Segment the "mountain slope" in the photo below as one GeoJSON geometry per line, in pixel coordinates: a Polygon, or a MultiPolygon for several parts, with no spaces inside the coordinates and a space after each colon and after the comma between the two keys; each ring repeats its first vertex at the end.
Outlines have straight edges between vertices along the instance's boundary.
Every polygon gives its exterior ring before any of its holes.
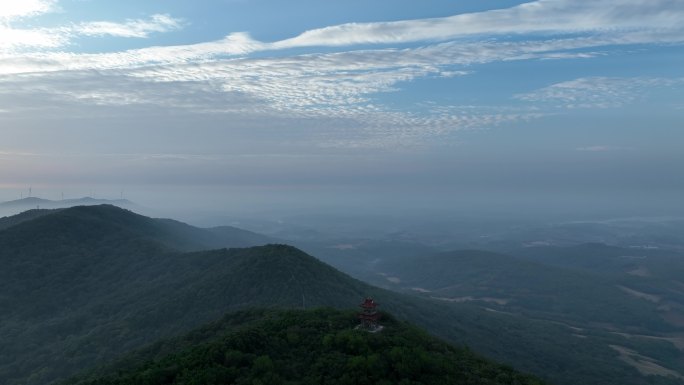
{"type": "Polygon", "coordinates": [[[671,266],[676,263],[677,267],[684,265],[680,253],[654,248],[628,248],[608,245],[601,243],[587,243],[578,245],[563,247],[553,246],[531,247],[511,249],[510,253],[525,259],[531,260],[549,265],[616,276],[634,270],[644,263],[651,264],[657,264],[660,260],[671,266]],[[667,258],[673,256],[678,256],[678,258],[667,258]],[[677,265],[676,260],[680,261],[677,265]]]}
{"type": "MultiPolygon", "coordinates": [[[[0,349],[0,382],[7,384],[47,384],[83,369],[112,359],[159,338],[173,336],[217,318],[228,311],[255,306],[299,307],[328,306],[346,308],[355,307],[360,299],[370,294],[388,311],[403,319],[409,320],[450,341],[469,346],[479,353],[549,379],[558,384],[676,384],[666,378],[648,379],[620,359],[610,344],[641,352],[643,348],[669,344],[664,341],[643,341],[618,335],[576,336],[577,332],[563,325],[527,319],[523,316],[489,311],[464,304],[447,303],[389,292],[355,280],[293,247],[281,245],[184,253],[173,249],[174,242],[184,249],[196,248],[198,244],[184,245],[174,231],[184,226],[159,226],[156,221],[110,206],[93,206],[62,210],[14,225],[0,232],[0,349]]],[[[676,363],[667,361],[664,366],[676,367],[676,363]]]]}
{"type": "Polygon", "coordinates": [[[407,257],[381,261],[375,266],[376,272],[382,272],[387,280],[382,283],[391,288],[401,288],[418,291],[428,296],[446,301],[477,301],[507,311],[524,312],[534,317],[571,322],[579,322],[583,325],[618,325],[627,330],[645,332],[662,331],[676,331],[675,327],[666,323],[659,315],[655,304],[644,301],[637,301],[610,281],[586,271],[575,271],[497,253],[474,250],[462,250],[417,257],[407,257]]]}
{"type": "Polygon", "coordinates": [[[530,384],[543,384],[540,380],[517,373],[508,367],[492,363],[475,355],[468,350],[454,348],[416,328],[385,315],[381,321],[385,328],[379,333],[370,333],[353,329],[358,323],[355,312],[345,312],[329,309],[320,309],[311,311],[253,311],[228,315],[219,321],[192,332],[182,338],[160,342],[126,357],[108,368],[95,373],[66,381],[65,385],[84,385],[107,384],[115,385],[200,383],[205,385],[233,383],[242,384],[260,383],[275,384],[293,383],[302,384],[389,384],[393,383],[430,384],[530,384]]]}
{"type": "Polygon", "coordinates": [[[38,218],[44,215],[50,214],[53,210],[43,209],[31,209],[12,216],[0,217],[0,230],[8,228],[26,221],[38,218]]]}
{"type": "MultiPolygon", "coordinates": [[[[0,230],[9,228],[31,220],[46,216],[48,217],[29,225],[34,231],[47,230],[51,233],[59,226],[69,231],[73,228],[68,226],[78,223],[85,227],[92,226],[97,227],[106,226],[106,230],[91,234],[96,237],[91,240],[100,240],[104,237],[111,237],[113,233],[126,232],[130,237],[147,238],[157,241],[173,249],[184,251],[191,251],[212,249],[226,247],[247,247],[272,243],[273,239],[263,235],[230,226],[223,226],[211,228],[198,228],[175,220],[151,218],[111,205],[91,205],[52,210],[40,209],[29,210],[13,216],[0,218],[0,230]]],[[[87,240],[84,236],[80,240],[87,240]]]]}
{"type": "Polygon", "coordinates": [[[680,332],[684,330],[684,263],[684,255],[680,252],[657,248],[626,248],[594,243],[568,247],[537,247],[512,250],[518,257],[558,268],[592,274],[602,281],[611,285],[636,301],[647,302],[658,310],[650,312],[666,320],[670,324],[676,326],[680,332]]]}
{"type": "Polygon", "coordinates": [[[129,209],[138,209],[137,205],[130,201],[125,199],[99,199],[87,197],[72,199],[52,200],[35,197],[24,198],[5,202],[0,202],[0,215],[14,215],[28,210],[39,209],[54,209],[67,208],[77,206],[82,206],[101,205],[106,204],[129,209]]]}
{"type": "Polygon", "coordinates": [[[12,208],[35,207],[38,205],[43,205],[47,203],[52,203],[52,201],[45,199],[34,197],[27,197],[25,198],[4,202],[0,202],[0,208],[12,208]]]}

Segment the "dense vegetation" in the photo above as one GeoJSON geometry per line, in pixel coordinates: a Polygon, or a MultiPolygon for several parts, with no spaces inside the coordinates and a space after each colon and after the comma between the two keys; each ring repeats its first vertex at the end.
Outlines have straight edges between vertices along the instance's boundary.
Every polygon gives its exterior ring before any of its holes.
{"type": "MultiPolygon", "coordinates": [[[[498,245],[499,252],[464,250],[439,253],[433,252],[377,252],[374,259],[367,255],[368,248],[365,242],[346,241],[347,247],[330,252],[322,248],[316,249],[332,264],[371,283],[397,291],[441,300],[445,303],[458,302],[469,303],[492,311],[523,316],[527,319],[543,320],[574,328],[574,337],[583,339],[583,347],[593,346],[593,357],[607,356],[595,349],[599,346],[611,346],[624,352],[629,344],[630,356],[622,354],[620,358],[648,373],[664,376],[684,372],[684,290],[684,257],[675,252],[657,248],[626,248],[596,244],[585,244],[569,247],[527,247],[498,245]],[[629,338],[614,339],[616,335],[629,338]]],[[[567,355],[569,360],[580,358],[584,353],[573,351],[567,355]]],[[[525,366],[527,370],[542,374],[546,369],[525,366]]],[[[559,334],[546,331],[548,335],[558,339],[559,334]]],[[[616,381],[613,376],[606,376],[606,382],[616,381]]],[[[502,361],[507,358],[487,352],[502,361]]],[[[599,379],[599,373],[584,378],[599,379]]],[[[652,381],[677,381],[651,378],[652,381]]],[[[546,351],[556,351],[555,347],[549,346],[546,351]]],[[[541,322],[534,327],[544,329],[541,322]]],[[[559,383],[566,380],[553,378],[559,383]]]]}
{"type": "Polygon", "coordinates": [[[8,228],[16,225],[20,223],[40,217],[49,214],[53,212],[53,210],[39,209],[32,209],[13,216],[5,217],[0,218],[0,230],[8,228]]]}
{"type": "MultiPolygon", "coordinates": [[[[547,265],[588,274],[608,285],[618,288],[634,302],[649,305],[652,309],[649,313],[656,317],[667,320],[669,324],[675,326],[678,333],[684,331],[684,261],[684,255],[680,252],[658,248],[628,248],[592,243],[569,247],[544,247],[512,251],[522,258],[533,260],[547,265]]],[[[651,323],[648,328],[649,331],[662,331],[651,323]]]]}
{"type": "Polygon", "coordinates": [[[407,324],[399,322],[386,315],[382,320],[384,328],[381,332],[371,333],[353,329],[358,323],[354,312],[345,312],[329,309],[319,309],[311,311],[297,311],[275,312],[251,311],[226,317],[221,321],[169,342],[160,342],[109,367],[63,383],[71,385],[129,385],[168,384],[204,385],[237,384],[311,384],[352,385],[399,384],[403,385],[438,384],[480,385],[495,384],[542,384],[541,380],[517,373],[509,367],[491,363],[467,350],[454,348],[407,324]],[[250,322],[237,323],[232,320],[236,318],[250,322]],[[166,351],[166,355],[160,356],[160,350],[166,351]]]}
{"type": "MultiPolygon", "coordinates": [[[[293,247],[281,245],[184,253],[176,250],[198,249],[208,242],[204,231],[177,222],[152,220],[108,205],[60,210],[23,221],[0,231],[0,358],[0,383],[11,385],[43,385],[113,359],[153,341],[182,333],[219,317],[228,311],[253,307],[300,307],[331,306],[339,308],[353,308],[365,295],[372,295],[388,311],[401,319],[408,320],[451,342],[468,346],[479,353],[550,380],[557,384],[631,384],[677,384],[677,380],[660,377],[646,378],[620,359],[611,344],[643,352],[667,352],[667,365],[677,364],[679,357],[669,342],[626,337],[611,333],[578,335],[575,330],[556,323],[531,320],[525,316],[484,310],[479,307],[398,294],[373,287],[351,278],[293,247]]],[[[224,242],[241,241],[227,237],[224,242]]]]}
{"type": "Polygon", "coordinates": [[[577,326],[596,325],[611,325],[610,327],[639,333],[677,331],[676,327],[668,324],[658,315],[656,304],[638,300],[618,287],[613,279],[599,278],[587,272],[567,269],[497,253],[473,250],[464,250],[417,257],[396,258],[376,263],[376,270],[399,279],[393,286],[388,280],[385,285],[408,289],[421,288],[430,291],[426,295],[447,300],[480,299],[488,305],[507,311],[522,312],[532,317],[572,323],[577,326]]]}

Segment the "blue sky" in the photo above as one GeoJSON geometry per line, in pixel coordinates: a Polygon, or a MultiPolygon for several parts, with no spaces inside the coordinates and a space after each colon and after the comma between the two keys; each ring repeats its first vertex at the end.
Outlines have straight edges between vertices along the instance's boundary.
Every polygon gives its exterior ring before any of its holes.
{"type": "Polygon", "coordinates": [[[520,199],[602,204],[620,195],[625,206],[656,200],[675,204],[684,187],[684,48],[684,0],[395,1],[268,1],[264,0],[180,1],[25,0],[0,3],[0,199],[16,198],[31,185],[38,195],[55,198],[61,194],[116,197],[123,188],[131,199],[147,204],[182,204],[192,196],[212,205],[265,204],[347,204],[445,205],[486,199],[513,204],[520,199]]]}

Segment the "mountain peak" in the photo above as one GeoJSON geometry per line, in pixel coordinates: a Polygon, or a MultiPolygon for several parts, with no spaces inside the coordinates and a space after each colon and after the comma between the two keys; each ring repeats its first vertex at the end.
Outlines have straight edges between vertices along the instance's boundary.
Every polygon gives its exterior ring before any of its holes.
{"type": "Polygon", "coordinates": [[[0,206],[11,206],[28,205],[32,205],[52,202],[52,201],[36,197],[27,197],[19,199],[8,201],[0,203],[0,206]]]}
{"type": "MultiPolygon", "coordinates": [[[[11,242],[22,240],[31,244],[44,242],[55,243],[54,247],[63,248],[65,243],[76,245],[80,244],[82,248],[92,247],[96,248],[103,244],[118,243],[122,247],[127,244],[146,244],[150,247],[157,248],[161,247],[171,251],[192,251],[255,246],[272,243],[272,239],[263,235],[240,229],[229,227],[223,227],[218,230],[199,228],[175,220],[151,218],[141,215],[125,208],[110,204],[97,204],[47,210],[30,210],[8,217],[0,218],[0,230],[11,233],[4,236],[11,242]]],[[[42,249],[36,249],[37,254],[42,249]]]]}
{"type": "Polygon", "coordinates": [[[89,385],[103,383],[118,385],[140,383],[141,377],[148,383],[181,383],[186,377],[203,384],[246,383],[327,383],[331,384],[362,383],[405,383],[420,384],[497,384],[542,385],[542,381],[531,376],[521,374],[509,367],[486,360],[465,349],[454,347],[413,326],[397,321],[388,314],[382,314],[387,329],[381,333],[367,333],[353,329],[358,323],[356,311],[343,311],[326,308],[310,310],[270,310],[254,309],[226,315],[221,319],[182,337],[163,341],[125,357],[108,367],[101,368],[97,374],[71,379],[68,383],[74,385],[89,385]]]}
{"type": "Polygon", "coordinates": [[[35,209],[38,207],[42,209],[58,209],[67,208],[75,206],[86,206],[106,204],[127,208],[136,208],[137,205],[126,199],[100,199],[89,197],[85,197],[72,199],[52,200],[35,197],[24,198],[0,203],[0,216],[11,216],[27,210],[35,209]]]}

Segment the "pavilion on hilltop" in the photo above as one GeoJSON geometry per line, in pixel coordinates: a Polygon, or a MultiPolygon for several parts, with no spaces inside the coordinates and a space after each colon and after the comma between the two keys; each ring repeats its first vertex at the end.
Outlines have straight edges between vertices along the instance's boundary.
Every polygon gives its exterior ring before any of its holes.
{"type": "Polygon", "coordinates": [[[380,317],[380,313],[378,313],[377,308],[378,304],[370,297],[366,297],[364,302],[359,305],[363,310],[359,313],[360,324],[358,328],[373,332],[381,330],[383,328],[377,323],[380,317]]]}

